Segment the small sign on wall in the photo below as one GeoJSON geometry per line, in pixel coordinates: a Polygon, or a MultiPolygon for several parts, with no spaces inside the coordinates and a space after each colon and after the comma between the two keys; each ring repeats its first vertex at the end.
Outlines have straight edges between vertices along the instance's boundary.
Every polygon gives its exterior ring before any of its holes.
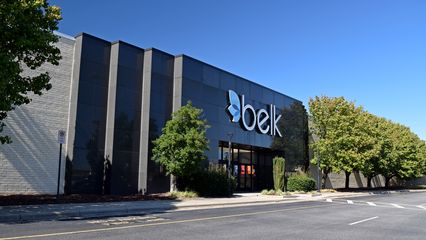
{"type": "Polygon", "coordinates": [[[65,130],[58,130],[58,143],[61,144],[65,144],[66,132],[65,130]]]}

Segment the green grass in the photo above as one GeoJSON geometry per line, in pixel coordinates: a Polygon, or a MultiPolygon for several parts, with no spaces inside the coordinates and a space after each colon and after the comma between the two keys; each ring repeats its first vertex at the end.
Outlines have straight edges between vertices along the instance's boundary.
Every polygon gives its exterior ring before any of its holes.
{"type": "MultiPolygon", "coordinates": [[[[285,194],[284,192],[280,190],[276,191],[272,189],[271,190],[265,189],[263,190],[262,190],[260,194],[263,195],[277,195],[279,196],[297,194],[310,194],[317,193],[317,191],[315,190],[307,192],[301,191],[287,191],[285,194]]],[[[333,193],[337,191],[333,189],[321,189],[321,193],[333,193]]]]}
{"type": "Polygon", "coordinates": [[[195,198],[199,197],[197,193],[193,191],[174,191],[176,192],[171,192],[170,191],[169,196],[173,198],[184,199],[191,198],[195,198]]]}

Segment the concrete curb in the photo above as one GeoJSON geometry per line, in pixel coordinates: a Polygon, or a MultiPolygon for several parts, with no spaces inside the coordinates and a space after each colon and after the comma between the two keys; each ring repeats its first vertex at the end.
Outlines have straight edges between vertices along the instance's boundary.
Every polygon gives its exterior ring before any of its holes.
{"type": "MultiPolygon", "coordinates": [[[[201,204],[197,203],[189,204],[175,204],[167,200],[152,202],[118,202],[116,206],[107,206],[96,203],[86,207],[76,207],[73,209],[66,208],[71,205],[65,205],[52,210],[46,209],[42,209],[37,212],[11,213],[0,214],[0,223],[10,223],[23,222],[40,221],[63,220],[88,219],[90,218],[113,217],[135,215],[146,214],[161,211],[180,210],[194,208],[201,208],[233,206],[241,205],[278,203],[289,202],[295,202],[316,201],[328,198],[338,199],[341,198],[351,198],[375,195],[414,192],[426,192],[426,190],[393,190],[389,191],[383,191],[355,192],[333,196],[333,193],[325,193],[314,196],[316,194],[296,196],[292,195],[280,198],[268,199],[263,199],[248,201],[222,202],[214,202],[201,204]]],[[[3,206],[0,210],[4,210],[3,206]]]]}
{"type": "Polygon", "coordinates": [[[171,209],[159,208],[138,208],[130,210],[126,208],[124,209],[100,209],[80,211],[56,212],[46,212],[28,213],[12,214],[0,215],[0,223],[10,223],[25,222],[40,221],[63,220],[69,220],[84,219],[104,217],[111,217],[128,215],[141,214],[147,213],[153,211],[158,211],[169,210],[171,209]]]}
{"type": "Polygon", "coordinates": [[[415,190],[382,190],[363,192],[353,192],[349,194],[344,194],[336,196],[330,196],[326,198],[338,198],[351,197],[355,197],[381,195],[393,194],[404,193],[417,193],[426,192],[426,189],[417,189],[415,190]]]}
{"type": "Polygon", "coordinates": [[[411,193],[422,192],[426,192],[426,189],[416,189],[412,190],[408,189],[405,189],[401,190],[381,190],[368,192],[371,194],[369,195],[389,194],[402,193],[406,193],[410,192],[411,193]]]}
{"type": "MultiPolygon", "coordinates": [[[[112,208],[101,207],[97,209],[68,210],[41,212],[26,213],[8,214],[2,214],[0,217],[0,223],[9,223],[24,222],[39,221],[62,220],[69,220],[84,219],[106,217],[112,217],[144,214],[162,211],[176,210],[180,209],[199,208],[242,205],[259,204],[265,203],[264,204],[280,202],[285,202],[291,200],[297,200],[295,199],[282,199],[278,199],[254,201],[245,201],[226,203],[195,204],[189,205],[177,206],[175,205],[161,206],[150,204],[147,206],[133,206],[131,205],[112,208]]],[[[296,201],[307,201],[302,199],[296,201]]]]}

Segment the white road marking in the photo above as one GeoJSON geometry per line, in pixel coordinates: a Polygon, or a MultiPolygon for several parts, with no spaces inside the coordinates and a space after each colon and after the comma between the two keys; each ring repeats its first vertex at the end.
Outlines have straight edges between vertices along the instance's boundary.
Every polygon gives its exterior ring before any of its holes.
{"type": "MultiPolygon", "coordinates": [[[[416,205],[400,204],[385,202],[369,202],[357,201],[356,203],[352,200],[341,200],[337,199],[337,203],[342,203],[344,204],[345,202],[350,205],[360,205],[367,204],[370,206],[378,207],[397,208],[402,209],[417,210],[421,209],[426,210],[426,205],[416,205]]],[[[326,202],[330,202],[330,203],[334,202],[332,198],[325,198],[326,202]]]]}
{"type": "Polygon", "coordinates": [[[379,218],[380,217],[377,216],[373,217],[365,219],[351,223],[347,224],[351,226],[352,225],[358,224],[364,222],[372,220],[379,218]]]}
{"type": "Polygon", "coordinates": [[[406,208],[402,206],[397,204],[390,204],[393,206],[397,208],[406,208]]]}

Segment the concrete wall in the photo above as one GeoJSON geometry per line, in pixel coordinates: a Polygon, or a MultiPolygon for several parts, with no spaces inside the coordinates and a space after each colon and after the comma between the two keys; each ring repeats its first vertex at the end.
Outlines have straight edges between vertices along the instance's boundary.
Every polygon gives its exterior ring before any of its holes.
{"type": "MultiPolygon", "coordinates": [[[[344,188],[345,186],[345,174],[343,173],[338,174],[336,173],[330,173],[326,181],[326,188],[344,188]]],[[[350,175],[349,186],[351,188],[366,188],[367,186],[367,178],[360,172],[355,172],[350,175]]],[[[376,176],[376,177],[372,179],[372,187],[384,187],[385,183],[385,181],[384,177],[380,176],[376,176]]],[[[311,165],[310,168],[310,173],[313,178],[317,181],[318,171],[316,166],[311,165]]]]}
{"type": "MultiPolygon", "coordinates": [[[[57,142],[57,130],[67,130],[68,122],[71,77],[73,57],[74,39],[63,36],[56,45],[61,49],[62,59],[58,67],[48,64],[44,65],[35,72],[29,70],[25,70],[24,74],[29,75],[47,71],[50,73],[52,88],[41,96],[30,96],[34,100],[29,104],[20,106],[10,113],[7,119],[4,134],[11,135],[13,143],[6,145],[0,145],[0,194],[52,194],[56,193],[58,170],[59,144],[57,142]]],[[[61,193],[63,190],[63,181],[65,162],[65,150],[66,146],[63,146],[62,166],[61,175],[61,193]]]]}
{"type": "MultiPolygon", "coordinates": [[[[345,173],[336,174],[338,173],[330,173],[326,181],[326,188],[334,188],[332,189],[341,188],[345,187],[345,173]]],[[[411,186],[426,185],[426,176],[411,180],[400,180],[393,178],[390,182],[390,186],[411,186]]],[[[350,175],[350,188],[367,188],[367,178],[363,176],[362,172],[355,172],[350,175]]],[[[381,187],[385,187],[385,178],[380,175],[372,179],[372,188],[381,187]]],[[[318,171],[316,166],[310,165],[310,174],[317,182],[318,171]]]]}
{"type": "MultiPolygon", "coordinates": [[[[344,188],[345,186],[345,174],[343,173],[339,174],[333,173],[328,175],[328,179],[326,183],[326,187],[329,188],[344,188]]],[[[367,178],[365,178],[363,174],[359,172],[355,172],[350,175],[349,184],[350,182],[349,187],[352,188],[366,188],[367,186],[367,178]]],[[[372,179],[372,187],[384,187],[385,183],[385,178],[381,176],[377,176],[372,179]]]]}
{"type": "Polygon", "coordinates": [[[404,185],[407,186],[413,186],[426,185],[426,176],[425,176],[415,179],[409,180],[403,181],[405,180],[400,180],[399,183],[404,185]]]}
{"type": "MultiPolygon", "coordinates": [[[[345,175],[343,172],[339,174],[335,173],[329,174],[326,183],[326,188],[345,188],[345,175]]],[[[399,186],[411,186],[426,185],[426,176],[420,178],[411,180],[399,180],[395,178],[391,179],[390,185],[399,186]]],[[[350,181],[350,188],[360,188],[367,187],[367,178],[365,178],[361,172],[351,173],[349,183],[350,181]]],[[[385,178],[380,175],[372,179],[372,188],[379,187],[385,187],[385,178]]],[[[309,169],[310,175],[314,178],[317,183],[318,181],[317,179],[318,175],[318,170],[317,166],[311,165],[310,164],[309,169]]],[[[313,143],[313,142],[318,140],[318,136],[310,135],[309,139],[309,143],[313,143]]],[[[314,154],[311,148],[309,151],[309,159],[313,159],[314,154]]],[[[313,123],[309,122],[309,126],[313,123]]]]}

